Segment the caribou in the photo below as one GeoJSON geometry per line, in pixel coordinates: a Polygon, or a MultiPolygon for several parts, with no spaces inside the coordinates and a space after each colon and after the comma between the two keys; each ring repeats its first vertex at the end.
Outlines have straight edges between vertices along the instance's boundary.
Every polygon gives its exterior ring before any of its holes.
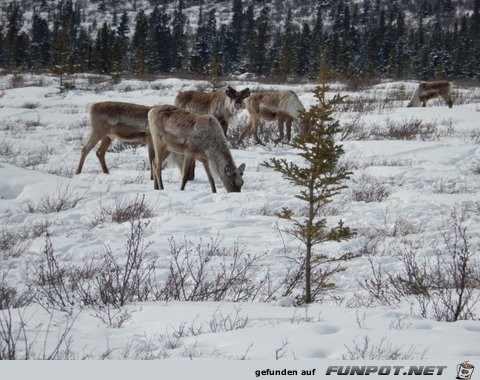
{"type": "Polygon", "coordinates": [[[242,164],[237,168],[232,157],[225,135],[219,122],[214,116],[194,114],[174,105],[154,106],[148,113],[148,122],[154,148],[154,159],[152,163],[154,183],[154,189],[164,189],[161,172],[163,161],[172,153],[183,154],[183,164],[181,190],[184,190],[189,176],[190,169],[195,160],[201,161],[205,169],[212,192],[217,193],[212,171],[220,178],[227,192],[240,192],[243,184],[242,176],[246,165],[242,164]]]}
{"type": "Polygon", "coordinates": [[[451,91],[452,83],[448,81],[442,80],[437,81],[423,82],[419,84],[407,106],[408,107],[420,107],[421,104],[425,108],[428,100],[439,97],[443,98],[448,106],[452,109],[453,103],[451,96],[451,91]]]}
{"type": "MultiPolygon", "coordinates": [[[[298,96],[292,91],[272,91],[252,94],[245,100],[245,106],[249,114],[249,119],[246,125],[241,132],[237,140],[238,145],[249,134],[253,134],[255,141],[260,144],[264,144],[258,136],[258,131],[260,120],[264,119],[269,121],[276,120],[278,125],[279,133],[279,137],[276,142],[278,142],[284,139],[284,127],[286,127],[286,137],[289,142],[291,138],[292,123],[295,121],[300,122],[300,113],[306,111],[298,96]]],[[[307,130],[306,126],[300,123],[303,132],[307,130]]]]}
{"type": "MultiPolygon", "coordinates": [[[[87,141],[81,150],[80,160],[76,170],[76,174],[81,174],[85,160],[88,154],[100,140],[101,142],[96,154],[104,173],[108,174],[109,171],[105,161],[105,155],[113,139],[117,139],[129,142],[139,142],[147,145],[150,165],[154,155],[154,151],[148,126],[148,112],[151,107],[147,106],[122,102],[107,101],[90,104],[87,108],[89,112],[90,122],[90,135],[87,141]]],[[[153,178],[151,170],[151,178],[153,178]]]]}
{"type": "Polygon", "coordinates": [[[250,96],[250,91],[248,87],[238,92],[229,85],[225,91],[221,90],[209,93],[194,91],[187,91],[179,92],[175,99],[174,104],[179,107],[196,114],[209,114],[214,116],[219,122],[226,136],[227,130],[230,123],[239,110],[244,109],[244,100],[250,96]]]}

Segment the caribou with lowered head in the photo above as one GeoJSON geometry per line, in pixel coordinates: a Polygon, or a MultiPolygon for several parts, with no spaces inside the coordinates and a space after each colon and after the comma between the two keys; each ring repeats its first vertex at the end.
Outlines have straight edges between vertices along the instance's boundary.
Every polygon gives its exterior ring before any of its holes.
{"type": "Polygon", "coordinates": [[[421,104],[425,108],[428,100],[439,97],[443,98],[448,106],[452,109],[453,103],[451,96],[451,89],[452,85],[451,82],[443,80],[437,80],[439,81],[422,82],[419,84],[407,106],[408,107],[420,107],[421,104]]]}
{"type": "Polygon", "coordinates": [[[301,123],[299,117],[301,112],[306,111],[298,96],[292,91],[272,91],[252,94],[245,100],[245,106],[249,114],[249,119],[246,125],[241,132],[236,142],[239,143],[249,134],[253,134],[257,143],[263,144],[258,135],[258,131],[260,120],[276,120],[278,125],[279,133],[279,137],[276,142],[278,142],[284,139],[284,127],[286,127],[286,137],[289,142],[291,138],[292,123],[295,121],[299,122],[302,130],[306,132],[306,126],[301,123]]]}
{"type": "Polygon", "coordinates": [[[105,160],[105,155],[113,139],[117,139],[129,142],[139,142],[147,145],[150,165],[154,155],[154,151],[148,126],[148,111],[152,107],[124,102],[106,101],[90,104],[88,107],[90,122],[90,136],[82,149],[79,163],[76,170],[76,174],[81,174],[86,157],[99,141],[101,142],[96,154],[104,173],[109,173],[105,160]]]}
{"type": "Polygon", "coordinates": [[[211,115],[200,115],[192,113],[173,105],[154,106],[148,113],[148,121],[154,147],[155,156],[152,163],[154,182],[154,189],[164,189],[161,172],[163,161],[172,153],[177,153],[183,155],[183,165],[181,190],[184,190],[189,174],[189,170],[195,160],[201,161],[206,171],[212,192],[216,193],[216,189],[212,171],[217,174],[228,192],[240,192],[243,182],[242,176],[246,165],[242,164],[237,168],[234,162],[224,133],[220,124],[216,118],[211,115]]]}

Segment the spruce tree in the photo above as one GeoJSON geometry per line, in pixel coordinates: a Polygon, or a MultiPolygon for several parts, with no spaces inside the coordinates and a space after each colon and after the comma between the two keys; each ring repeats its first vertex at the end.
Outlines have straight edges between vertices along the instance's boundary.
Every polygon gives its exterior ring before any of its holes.
{"type": "Polygon", "coordinates": [[[255,21],[255,36],[248,49],[249,57],[249,67],[251,71],[258,75],[264,75],[268,73],[271,66],[268,61],[267,56],[268,49],[270,45],[271,32],[270,15],[270,10],[268,7],[264,7],[255,21]]]}
{"type": "Polygon", "coordinates": [[[146,70],[146,61],[148,26],[148,19],[143,10],[139,10],[136,16],[136,22],[135,27],[134,34],[132,38],[131,45],[133,53],[133,71],[137,74],[141,75],[145,74],[146,70]]]}
{"type": "Polygon", "coordinates": [[[98,31],[93,50],[93,63],[99,73],[105,74],[109,74],[112,69],[112,56],[113,32],[110,28],[106,22],[104,22],[102,28],[98,31]]]}
{"type": "Polygon", "coordinates": [[[286,179],[300,189],[295,197],[306,203],[306,211],[296,215],[292,209],[284,207],[278,216],[292,221],[293,225],[287,232],[300,240],[304,248],[303,254],[299,261],[300,265],[298,278],[304,278],[304,293],[300,301],[307,303],[313,302],[327,290],[335,286],[331,281],[331,276],[336,273],[345,269],[341,263],[356,256],[349,253],[338,256],[333,256],[314,248],[319,245],[331,241],[339,242],[353,237],[353,232],[340,221],[336,227],[330,227],[324,215],[325,206],[331,202],[333,197],[347,187],[343,184],[351,174],[346,168],[339,166],[339,160],[344,151],[342,146],[335,143],[335,137],[340,131],[340,123],[333,118],[334,107],[343,101],[343,97],[337,95],[331,100],[326,100],[326,94],[329,89],[325,84],[315,88],[314,93],[317,103],[301,115],[302,122],[310,127],[308,131],[293,138],[292,142],[288,143],[303,158],[304,164],[299,164],[283,159],[271,158],[269,162],[264,162],[263,165],[281,173],[286,179]]]}
{"type": "Polygon", "coordinates": [[[124,11],[120,19],[120,22],[117,28],[112,48],[112,68],[115,73],[123,73],[128,70],[129,54],[129,38],[128,36],[130,31],[129,24],[129,19],[128,15],[126,11],[124,11]]]}
{"type": "Polygon", "coordinates": [[[311,52],[310,75],[313,79],[319,76],[322,59],[322,52],[324,49],[324,39],[325,41],[323,26],[323,17],[321,7],[317,7],[316,15],[312,33],[312,47],[311,52]]]}
{"type": "Polygon", "coordinates": [[[187,37],[185,31],[188,20],[187,16],[183,12],[183,1],[179,0],[178,8],[174,11],[174,15],[172,23],[172,34],[174,43],[173,46],[172,53],[174,61],[173,67],[176,71],[180,71],[184,69],[186,64],[187,56],[187,37]]]}
{"type": "Polygon", "coordinates": [[[307,74],[310,68],[311,58],[311,53],[312,39],[309,24],[305,23],[303,26],[301,34],[297,37],[295,66],[295,70],[296,74],[303,77],[307,74]]]}
{"type": "Polygon", "coordinates": [[[292,11],[289,7],[286,16],[282,38],[282,48],[277,75],[279,75],[282,80],[286,80],[288,76],[292,71],[295,63],[295,37],[293,29],[292,20],[292,11]]]}
{"type": "Polygon", "coordinates": [[[4,45],[6,56],[6,64],[12,67],[17,67],[21,66],[23,53],[21,50],[21,31],[24,22],[23,17],[23,13],[17,3],[9,4],[7,11],[7,21],[5,31],[4,45]]]}
{"type": "Polygon", "coordinates": [[[30,36],[31,36],[30,52],[29,53],[32,64],[32,69],[41,69],[47,67],[50,59],[50,32],[47,21],[39,16],[35,12],[32,18],[32,24],[30,36]]]}
{"type": "Polygon", "coordinates": [[[224,70],[232,74],[238,72],[241,65],[240,60],[241,52],[241,48],[243,41],[243,35],[242,31],[243,27],[244,17],[242,9],[242,0],[233,0],[232,7],[232,19],[225,36],[226,51],[225,52],[225,61],[229,65],[224,67],[224,70]]]}
{"type": "Polygon", "coordinates": [[[3,33],[3,28],[1,24],[0,27],[0,67],[3,67],[5,64],[5,52],[4,45],[3,40],[4,42],[3,33]]]}

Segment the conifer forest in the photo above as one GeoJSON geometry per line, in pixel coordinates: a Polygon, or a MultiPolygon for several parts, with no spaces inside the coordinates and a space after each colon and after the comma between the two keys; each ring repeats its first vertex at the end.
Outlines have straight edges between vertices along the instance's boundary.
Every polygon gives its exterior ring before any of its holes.
{"type": "Polygon", "coordinates": [[[66,73],[85,72],[120,76],[127,75],[187,74],[214,77],[248,74],[257,78],[270,78],[282,81],[318,78],[322,69],[327,70],[331,77],[340,79],[359,78],[426,79],[438,78],[461,79],[479,79],[480,72],[480,0],[291,0],[287,1],[271,0],[151,0],[147,1],[105,0],[51,0],[23,1],[5,1],[0,4],[0,68],[9,71],[66,73]]]}

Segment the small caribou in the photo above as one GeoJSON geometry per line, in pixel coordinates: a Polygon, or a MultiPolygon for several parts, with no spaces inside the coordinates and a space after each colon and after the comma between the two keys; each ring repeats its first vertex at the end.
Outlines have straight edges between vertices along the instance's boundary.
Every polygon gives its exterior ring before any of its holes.
{"type": "Polygon", "coordinates": [[[442,97],[451,109],[453,105],[453,101],[451,97],[451,89],[452,85],[450,81],[438,80],[440,81],[421,82],[418,86],[411,99],[407,107],[419,107],[421,103],[424,108],[428,100],[439,97],[442,97]]]}
{"type": "Polygon", "coordinates": [[[140,142],[147,145],[150,166],[154,155],[154,151],[150,133],[148,126],[148,112],[151,107],[147,106],[122,102],[106,101],[92,104],[88,106],[91,132],[89,138],[81,151],[80,161],[76,170],[76,175],[81,173],[87,155],[95,146],[100,141],[102,141],[96,153],[104,173],[109,173],[105,160],[105,155],[114,138],[129,142],[140,142]]]}
{"type": "Polygon", "coordinates": [[[196,159],[202,162],[206,171],[212,192],[216,193],[215,182],[212,175],[212,170],[219,176],[227,192],[240,192],[243,182],[242,176],[246,165],[242,164],[237,168],[234,162],[221,126],[217,119],[211,115],[196,115],[174,105],[154,106],[148,113],[148,121],[154,147],[155,156],[152,163],[154,182],[154,189],[164,189],[161,173],[163,161],[168,157],[171,152],[184,155],[183,164],[181,190],[184,190],[189,174],[189,170],[196,159]]]}
{"type": "Polygon", "coordinates": [[[209,114],[214,116],[219,121],[225,135],[227,134],[227,129],[233,118],[239,110],[244,109],[244,100],[249,97],[250,91],[248,88],[238,91],[229,86],[225,91],[220,90],[215,92],[207,93],[196,91],[189,91],[179,92],[175,99],[174,104],[179,107],[196,114],[209,114]]]}
{"type": "MultiPolygon", "coordinates": [[[[236,142],[239,143],[249,134],[253,134],[257,143],[263,144],[258,135],[258,130],[261,118],[269,121],[277,120],[279,131],[279,137],[276,142],[278,142],[284,139],[284,126],[286,126],[286,137],[289,142],[291,138],[292,121],[299,121],[300,112],[305,111],[304,107],[296,94],[292,91],[273,91],[251,94],[245,101],[245,106],[249,114],[249,119],[247,124],[241,132],[236,142]]],[[[306,132],[306,127],[301,125],[302,130],[306,132]]]]}

